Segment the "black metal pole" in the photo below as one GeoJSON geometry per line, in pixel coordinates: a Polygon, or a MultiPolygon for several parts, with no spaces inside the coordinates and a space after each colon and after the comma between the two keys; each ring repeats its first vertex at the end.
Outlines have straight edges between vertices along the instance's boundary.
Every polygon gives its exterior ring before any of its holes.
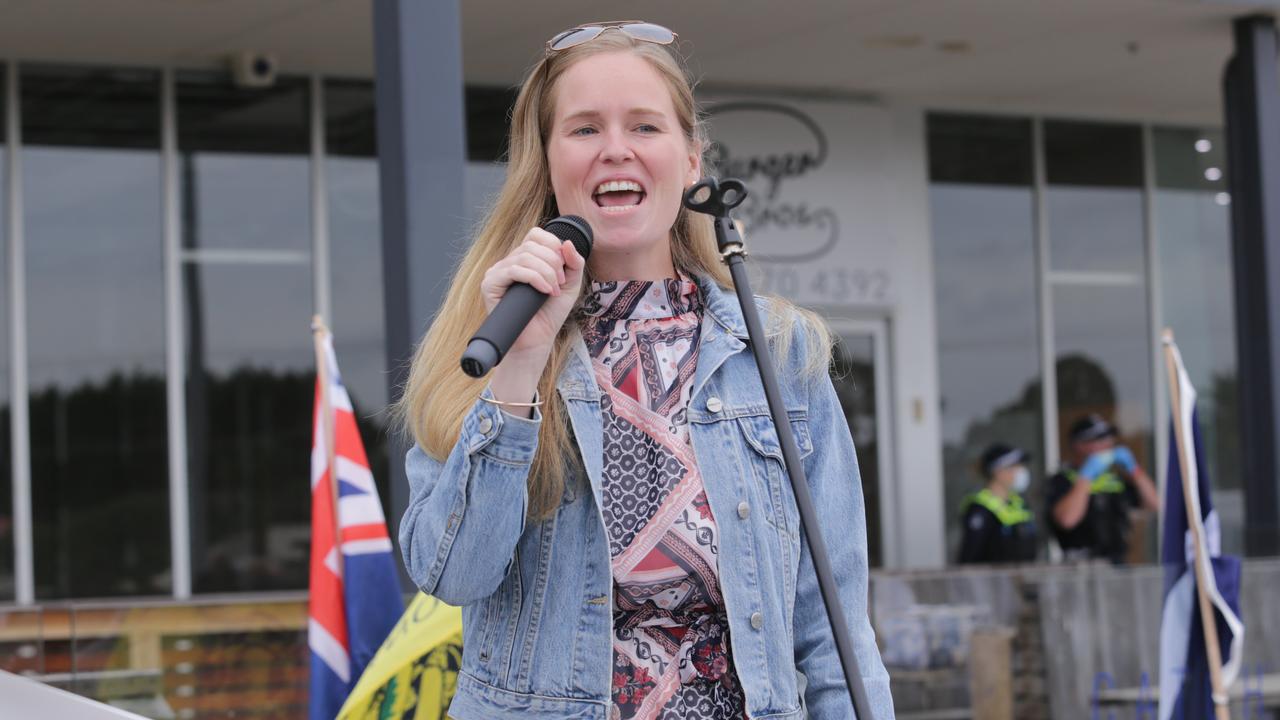
{"type": "MultiPolygon", "coordinates": [[[[396,402],[406,379],[415,344],[441,303],[447,287],[449,266],[438,259],[455,256],[467,236],[463,193],[466,152],[461,37],[460,0],[375,0],[372,7],[376,76],[376,117],[381,217],[386,378],[389,400],[396,402]]],[[[410,445],[399,432],[388,432],[387,443],[391,510],[389,520],[392,538],[398,538],[398,524],[409,502],[404,457],[410,445]]],[[[401,585],[407,592],[416,590],[400,562],[401,585]]]]}
{"type": "Polygon", "coordinates": [[[1228,63],[1224,79],[1228,185],[1230,192],[1238,361],[1238,383],[1242,481],[1245,497],[1245,547],[1249,556],[1273,555],[1280,551],[1280,405],[1280,290],[1274,280],[1280,277],[1280,131],[1280,81],[1277,76],[1277,39],[1275,19],[1257,15],[1234,20],[1235,54],[1228,63]]]}
{"type": "Polygon", "coordinates": [[[826,546],[817,521],[803,466],[779,388],[767,341],[750,287],[744,259],[745,252],[740,234],[725,210],[722,216],[715,217],[715,230],[720,251],[729,269],[747,328],[749,340],[764,389],[772,420],[780,440],[785,464],[800,515],[804,541],[808,543],[819,585],[847,685],[850,691],[856,717],[860,720],[874,720],[869,704],[831,567],[826,546]]]}

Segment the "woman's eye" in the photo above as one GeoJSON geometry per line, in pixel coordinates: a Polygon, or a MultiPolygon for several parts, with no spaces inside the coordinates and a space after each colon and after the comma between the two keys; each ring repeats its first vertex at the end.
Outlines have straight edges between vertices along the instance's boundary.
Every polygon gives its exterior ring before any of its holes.
{"type": "Polygon", "coordinates": [[[589,126],[585,126],[576,129],[571,132],[572,135],[578,135],[583,136],[593,134],[596,132],[595,128],[589,126]]]}
{"type": "Polygon", "coordinates": [[[643,124],[639,126],[638,125],[637,130],[644,133],[655,133],[660,132],[659,128],[653,125],[649,124],[643,124]]]}

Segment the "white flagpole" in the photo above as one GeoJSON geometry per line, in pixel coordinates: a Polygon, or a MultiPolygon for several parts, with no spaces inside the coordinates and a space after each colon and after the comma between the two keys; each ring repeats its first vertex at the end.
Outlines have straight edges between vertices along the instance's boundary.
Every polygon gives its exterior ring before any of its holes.
{"type": "Polygon", "coordinates": [[[1167,328],[1163,331],[1163,343],[1170,388],[1171,407],[1175,426],[1174,431],[1178,450],[1188,528],[1192,535],[1197,596],[1209,665],[1216,720],[1230,720],[1227,694],[1222,681],[1222,662],[1216,620],[1207,590],[1208,577],[1207,568],[1208,558],[1203,557],[1200,518],[1195,516],[1195,508],[1199,503],[1193,501],[1192,493],[1198,493],[1198,487],[1192,488],[1188,470],[1191,466],[1193,449],[1187,446],[1187,438],[1182,415],[1179,364],[1174,355],[1175,342],[1172,330],[1167,328]]]}
{"type": "Polygon", "coordinates": [[[345,577],[339,508],[338,480],[336,476],[334,416],[330,394],[330,381],[325,340],[330,334],[319,314],[313,316],[312,326],[316,358],[317,378],[321,391],[321,423],[323,439],[325,446],[329,489],[332,500],[334,527],[334,548],[338,577],[345,577]]]}

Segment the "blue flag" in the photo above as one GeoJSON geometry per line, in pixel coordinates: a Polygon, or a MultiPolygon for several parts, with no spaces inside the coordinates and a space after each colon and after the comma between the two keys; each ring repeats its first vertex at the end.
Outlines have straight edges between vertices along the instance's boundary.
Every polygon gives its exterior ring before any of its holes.
{"type": "Polygon", "coordinates": [[[1198,531],[1202,566],[1208,579],[1206,590],[1212,605],[1222,661],[1222,685],[1224,693],[1239,675],[1245,629],[1239,617],[1240,559],[1220,554],[1220,521],[1213,506],[1195,404],[1197,398],[1172,339],[1166,341],[1173,355],[1179,391],[1171,410],[1181,416],[1181,423],[1174,422],[1170,435],[1168,472],[1163,502],[1164,524],[1161,554],[1165,575],[1160,643],[1159,720],[1210,719],[1214,714],[1210,669],[1196,587],[1196,551],[1191,522],[1198,531]],[[1189,467],[1183,468],[1178,447],[1187,447],[1189,467]],[[1179,424],[1184,435],[1179,441],[1179,424]]]}

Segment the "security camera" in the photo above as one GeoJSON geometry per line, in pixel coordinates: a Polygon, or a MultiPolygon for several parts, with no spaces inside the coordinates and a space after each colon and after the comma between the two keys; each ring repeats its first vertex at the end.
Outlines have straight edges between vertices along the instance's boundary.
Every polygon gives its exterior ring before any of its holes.
{"type": "Polygon", "coordinates": [[[231,56],[230,63],[235,86],[249,88],[262,88],[272,86],[276,80],[278,68],[277,60],[273,55],[250,51],[244,51],[231,56]]]}

